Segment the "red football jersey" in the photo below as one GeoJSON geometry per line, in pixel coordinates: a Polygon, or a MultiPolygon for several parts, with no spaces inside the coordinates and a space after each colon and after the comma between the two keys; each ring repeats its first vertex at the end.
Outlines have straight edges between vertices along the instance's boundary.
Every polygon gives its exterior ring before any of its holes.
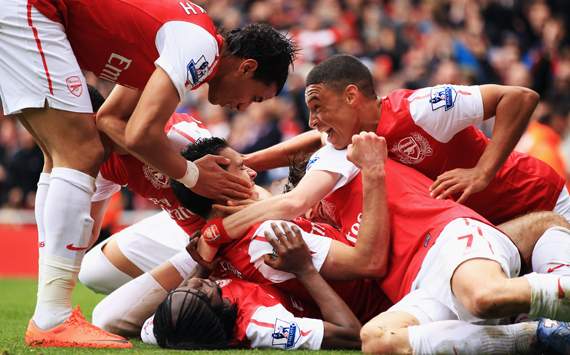
{"type": "MultiPolygon", "coordinates": [[[[464,217],[476,219],[488,223],[485,219],[472,210],[451,200],[435,200],[429,194],[428,188],[433,182],[421,173],[388,158],[386,162],[386,173],[385,182],[388,208],[390,213],[390,224],[391,242],[387,275],[380,282],[381,288],[391,301],[395,303],[408,293],[427,253],[445,226],[454,219],[464,217]]],[[[353,246],[357,241],[362,215],[362,183],[360,173],[349,182],[329,194],[322,202],[325,206],[322,210],[329,213],[329,217],[339,224],[343,235],[353,246]]],[[[329,149],[323,149],[315,154],[320,163],[313,164],[310,168],[322,170],[320,160],[331,160],[325,154],[329,149]]],[[[338,158],[333,162],[340,168],[336,172],[344,176],[349,176],[344,165],[338,158]]],[[[333,172],[334,168],[329,164],[325,170],[333,172]]]]}
{"type": "MultiPolygon", "coordinates": [[[[263,232],[270,229],[270,222],[263,223],[253,226],[244,237],[223,247],[218,254],[222,259],[214,275],[218,277],[236,277],[260,284],[273,284],[288,294],[293,295],[302,300],[303,304],[316,306],[303,286],[296,280],[294,275],[271,268],[263,262],[263,256],[273,252],[273,248],[266,239],[263,232]]],[[[348,305],[361,322],[365,322],[389,308],[392,304],[379,289],[375,280],[356,280],[354,281],[328,281],[331,286],[348,305]]],[[[302,218],[297,218],[294,222],[303,230],[303,237],[311,252],[315,266],[319,271],[327,256],[332,239],[348,244],[336,229],[326,224],[312,223],[302,218]]]]}
{"type": "Polygon", "coordinates": [[[267,347],[286,349],[304,348],[313,349],[319,349],[324,335],[324,328],[318,310],[306,305],[300,300],[289,294],[285,293],[270,285],[261,285],[237,279],[217,281],[222,291],[222,296],[237,306],[238,314],[234,331],[234,338],[231,345],[238,347],[250,347],[254,348],[267,347]]]}
{"type": "MultiPolygon", "coordinates": [[[[483,105],[479,88],[475,86],[442,85],[418,90],[396,90],[382,100],[381,115],[376,133],[386,138],[390,157],[419,171],[434,180],[442,173],[457,168],[471,168],[476,165],[487,145],[489,140],[482,132],[472,125],[483,121],[483,105]]],[[[565,181],[551,168],[540,160],[514,151],[507,159],[495,178],[485,190],[470,196],[465,205],[473,209],[496,225],[532,211],[553,210],[565,181]]]]}
{"type": "MultiPolygon", "coordinates": [[[[120,155],[113,152],[110,157],[105,161],[100,170],[101,177],[118,185],[126,186],[135,193],[150,200],[158,207],[166,211],[170,216],[179,225],[190,235],[203,226],[205,221],[180,204],[170,187],[170,178],[165,175],[130,155],[120,155]]],[[[204,127],[201,122],[194,119],[190,115],[174,113],[170,118],[165,128],[168,138],[176,147],[181,148],[199,138],[210,137],[210,133],[204,127]]]]}
{"type": "Polygon", "coordinates": [[[101,78],[127,86],[142,90],[157,65],[167,72],[181,97],[187,89],[195,88],[209,77],[215,70],[223,40],[218,34],[212,21],[201,7],[188,1],[168,0],[99,0],[95,2],[88,0],[32,0],[33,5],[48,18],[63,24],[75,56],[81,68],[92,72],[101,78]]]}

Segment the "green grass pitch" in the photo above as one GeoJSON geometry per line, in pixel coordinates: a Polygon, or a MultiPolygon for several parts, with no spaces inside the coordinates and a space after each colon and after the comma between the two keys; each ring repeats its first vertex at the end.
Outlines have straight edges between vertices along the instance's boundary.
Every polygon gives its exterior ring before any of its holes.
{"type": "MultiPolygon", "coordinates": [[[[278,354],[284,352],[276,350],[243,350],[213,351],[169,351],[148,345],[142,344],[140,340],[133,340],[134,349],[120,350],[64,348],[28,348],[24,343],[23,339],[25,330],[34,308],[36,291],[36,281],[31,279],[0,279],[0,355],[27,354],[95,354],[121,353],[128,354],[198,354],[206,355],[211,354],[253,353],[257,355],[266,354],[278,354]]],[[[104,297],[92,292],[79,284],[74,293],[73,303],[80,305],[84,315],[89,319],[94,306],[104,297]]],[[[357,354],[357,351],[298,351],[294,354],[357,354]]]]}

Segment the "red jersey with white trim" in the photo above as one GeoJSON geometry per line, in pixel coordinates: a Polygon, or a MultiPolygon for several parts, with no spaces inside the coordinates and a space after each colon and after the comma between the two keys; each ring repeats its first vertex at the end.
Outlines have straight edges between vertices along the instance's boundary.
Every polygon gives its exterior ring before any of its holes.
{"type": "Polygon", "coordinates": [[[98,0],[94,2],[90,0],[31,0],[32,4],[47,17],[63,24],[75,56],[81,68],[92,72],[101,78],[126,86],[142,90],[157,65],[166,71],[181,97],[187,89],[192,89],[207,80],[215,70],[223,40],[218,34],[212,21],[201,7],[189,1],[167,0],[98,0]]]}
{"type": "MultiPolygon", "coordinates": [[[[293,295],[302,300],[304,305],[311,305],[316,308],[310,296],[303,286],[298,282],[293,274],[273,269],[263,262],[264,255],[273,254],[273,249],[264,236],[264,231],[271,231],[270,220],[251,227],[246,235],[240,239],[221,248],[218,253],[222,258],[214,275],[218,277],[236,277],[260,284],[273,284],[288,294],[293,295]]],[[[379,289],[375,280],[366,280],[343,281],[329,281],[330,285],[352,310],[361,322],[365,322],[389,308],[391,304],[379,289]]],[[[328,254],[333,239],[348,245],[337,229],[329,225],[320,223],[314,223],[302,218],[297,218],[292,222],[301,228],[303,237],[311,252],[314,264],[317,270],[321,268],[328,254]]]]}
{"type": "MultiPolygon", "coordinates": [[[[434,180],[443,172],[458,168],[471,168],[475,166],[490,140],[479,130],[472,125],[483,121],[483,105],[479,86],[442,85],[418,90],[397,90],[382,99],[381,114],[376,133],[386,138],[390,157],[419,171],[434,180]]],[[[532,211],[553,210],[565,181],[548,165],[530,156],[513,151],[486,189],[469,197],[465,204],[493,222],[498,224],[532,211]]]]}
{"type": "Polygon", "coordinates": [[[217,281],[222,291],[222,296],[237,306],[238,313],[234,333],[234,338],[231,343],[235,346],[257,348],[300,349],[320,349],[324,333],[323,320],[317,319],[320,313],[306,306],[293,296],[285,293],[270,285],[261,285],[237,279],[217,281]]]}
{"type": "MultiPolygon", "coordinates": [[[[120,155],[113,152],[110,157],[106,160],[100,169],[100,173],[104,179],[123,186],[127,186],[131,191],[148,199],[154,204],[167,212],[173,220],[184,229],[187,234],[191,235],[205,224],[204,219],[195,214],[180,204],[170,187],[170,178],[131,155],[120,155]]],[[[181,148],[199,138],[211,136],[201,122],[194,119],[190,115],[174,113],[170,118],[165,128],[169,139],[176,147],[181,148]]]]}
{"type": "MultiPolygon", "coordinates": [[[[390,229],[391,239],[388,270],[386,276],[380,282],[381,288],[391,301],[395,303],[408,293],[419,271],[425,256],[447,224],[456,218],[465,217],[476,219],[488,223],[485,219],[472,210],[451,200],[436,200],[429,195],[428,187],[432,184],[432,180],[415,170],[388,158],[385,167],[386,174],[385,181],[388,208],[390,213],[390,229]]],[[[360,173],[353,179],[341,186],[324,198],[322,202],[325,206],[321,209],[341,227],[342,234],[351,245],[356,245],[362,216],[362,179],[360,173]]],[[[342,176],[350,175],[352,171],[345,162],[340,160],[337,154],[333,155],[336,159],[333,164],[324,165],[321,161],[332,160],[325,153],[330,150],[323,148],[315,154],[320,159],[309,168],[338,173],[342,176]],[[339,168],[335,172],[334,164],[339,168]]]]}

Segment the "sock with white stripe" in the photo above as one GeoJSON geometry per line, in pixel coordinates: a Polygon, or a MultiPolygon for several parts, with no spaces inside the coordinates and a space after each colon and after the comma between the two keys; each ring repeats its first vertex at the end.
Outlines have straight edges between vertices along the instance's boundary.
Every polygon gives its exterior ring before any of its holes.
{"type": "Polygon", "coordinates": [[[67,319],[71,312],[71,293],[75,285],[81,262],[91,237],[93,220],[90,216],[91,197],[94,191],[94,178],[82,172],[67,168],[53,168],[51,174],[49,187],[45,201],[44,211],[45,245],[42,255],[42,262],[39,267],[39,282],[37,303],[33,319],[37,326],[42,329],[48,329],[60,324],[67,319]]]}
{"type": "Polygon", "coordinates": [[[408,338],[414,354],[452,354],[473,355],[496,354],[533,354],[533,345],[536,341],[536,333],[538,322],[529,322],[500,326],[490,326],[474,325],[464,321],[456,320],[448,320],[408,327],[408,338]]]}

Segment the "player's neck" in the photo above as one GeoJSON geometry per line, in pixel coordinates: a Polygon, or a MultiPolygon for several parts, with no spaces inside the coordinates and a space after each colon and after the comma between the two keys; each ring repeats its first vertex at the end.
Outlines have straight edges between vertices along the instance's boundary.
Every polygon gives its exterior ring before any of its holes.
{"type": "Polygon", "coordinates": [[[367,100],[360,108],[360,118],[361,116],[360,125],[360,129],[364,131],[375,132],[377,128],[380,119],[381,111],[381,102],[379,98],[375,100],[367,100]]]}

